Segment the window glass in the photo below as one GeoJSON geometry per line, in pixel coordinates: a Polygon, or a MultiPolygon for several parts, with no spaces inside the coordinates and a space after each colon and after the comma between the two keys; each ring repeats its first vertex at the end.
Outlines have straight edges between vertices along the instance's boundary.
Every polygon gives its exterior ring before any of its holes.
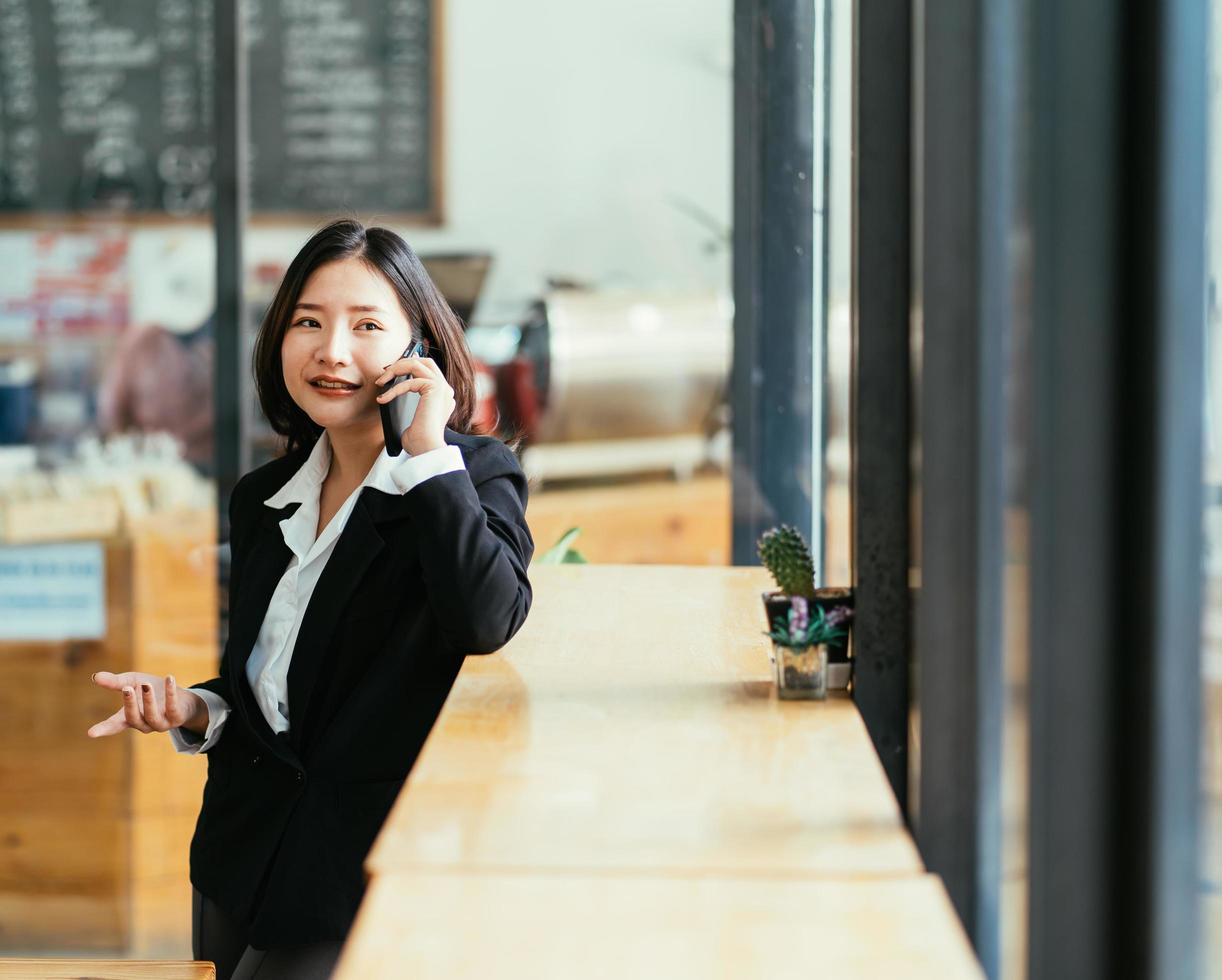
{"type": "Polygon", "coordinates": [[[1211,4],[1212,33],[1210,79],[1209,222],[1207,233],[1207,269],[1206,369],[1204,475],[1204,531],[1202,648],[1202,844],[1201,893],[1204,942],[1202,959],[1209,977],[1222,978],[1222,305],[1222,95],[1222,3],[1211,4]]]}

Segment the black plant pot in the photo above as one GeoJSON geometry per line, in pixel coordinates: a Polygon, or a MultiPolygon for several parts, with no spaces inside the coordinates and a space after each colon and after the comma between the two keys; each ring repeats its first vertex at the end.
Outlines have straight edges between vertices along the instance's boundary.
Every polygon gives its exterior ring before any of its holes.
{"type": "MultiPolygon", "coordinates": [[[[852,608],[854,604],[853,592],[850,588],[828,587],[815,590],[813,597],[808,597],[808,604],[823,609],[826,615],[832,608],[846,606],[852,608]]],[[[850,645],[852,633],[851,619],[844,637],[827,644],[829,669],[833,675],[845,677],[846,672],[843,668],[836,670],[837,665],[850,665],[850,645]]],[[[792,597],[775,591],[762,593],[768,629],[770,633],[778,616],[786,623],[792,597]]],[[[840,687],[846,686],[842,683],[832,685],[840,687]]]]}

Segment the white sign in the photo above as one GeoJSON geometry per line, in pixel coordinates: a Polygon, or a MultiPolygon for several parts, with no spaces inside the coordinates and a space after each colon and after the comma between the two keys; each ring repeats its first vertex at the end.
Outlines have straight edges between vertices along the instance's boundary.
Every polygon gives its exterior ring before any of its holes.
{"type": "Polygon", "coordinates": [[[49,641],[72,639],[102,639],[106,632],[104,548],[99,541],[22,547],[0,547],[0,640],[49,641]]]}

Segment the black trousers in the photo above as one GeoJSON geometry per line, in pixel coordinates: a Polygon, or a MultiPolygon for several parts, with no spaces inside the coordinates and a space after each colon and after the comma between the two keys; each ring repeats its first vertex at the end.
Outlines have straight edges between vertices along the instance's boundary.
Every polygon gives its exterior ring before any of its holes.
{"type": "Polygon", "coordinates": [[[193,889],[193,958],[216,963],[217,980],[323,980],[330,977],[343,945],[341,941],[328,941],[271,950],[256,950],[248,944],[244,930],[238,926],[211,900],[193,889]]]}

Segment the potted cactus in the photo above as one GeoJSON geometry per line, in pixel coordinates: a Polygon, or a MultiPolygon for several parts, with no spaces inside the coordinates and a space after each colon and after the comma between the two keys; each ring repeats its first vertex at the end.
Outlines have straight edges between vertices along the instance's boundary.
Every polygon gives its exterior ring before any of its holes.
{"type": "Polygon", "coordinates": [[[806,541],[798,528],[783,524],[765,531],[758,540],[757,549],[761,562],[771,571],[778,590],[762,594],[766,620],[771,635],[778,627],[778,619],[787,626],[795,597],[805,600],[811,614],[818,622],[829,616],[840,627],[827,641],[828,688],[844,690],[850,686],[852,670],[847,624],[851,620],[853,601],[852,590],[847,588],[816,588],[813,559],[806,541]]]}

